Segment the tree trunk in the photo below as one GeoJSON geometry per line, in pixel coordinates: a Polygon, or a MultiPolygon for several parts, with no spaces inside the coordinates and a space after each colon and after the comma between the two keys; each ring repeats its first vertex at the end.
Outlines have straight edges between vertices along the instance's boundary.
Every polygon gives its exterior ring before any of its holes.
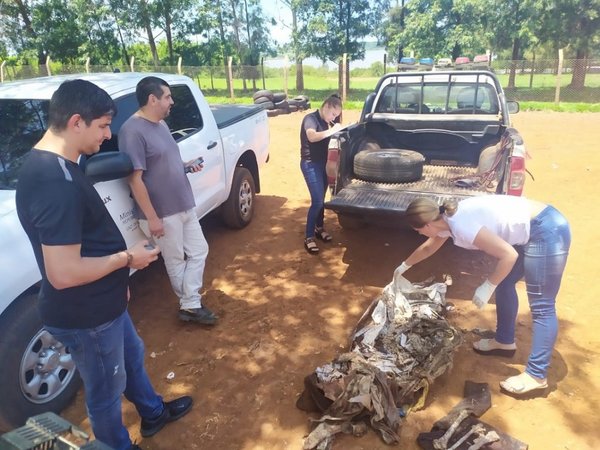
{"type": "Polygon", "coordinates": [[[300,92],[304,91],[303,68],[303,62],[302,58],[298,57],[296,60],[296,89],[299,93],[300,92]]]}
{"type": "Polygon", "coordinates": [[[155,40],[153,34],[152,27],[149,16],[147,8],[147,4],[145,0],[141,0],[142,12],[142,18],[143,22],[148,38],[149,44],[153,58],[154,66],[158,68],[159,62],[155,40]]]}
{"type": "Polygon", "coordinates": [[[165,13],[165,30],[168,48],[169,56],[169,62],[172,67],[174,64],[173,39],[172,41],[172,21],[170,11],[166,10],[165,13]]]}
{"type": "Polygon", "coordinates": [[[513,39],[513,46],[512,50],[510,70],[508,84],[508,88],[514,89],[515,85],[516,71],[517,61],[519,58],[520,46],[520,42],[518,38],[513,39]]]}
{"type": "Polygon", "coordinates": [[[577,49],[576,54],[576,59],[574,63],[573,71],[570,86],[572,88],[580,89],[584,88],[585,84],[586,73],[588,62],[586,51],[582,49],[577,49]]]}
{"type": "Polygon", "coordinates": [[[228,75],[228,67],[227,56],[225,53],[225,37],[223,19],[222,13],[221,0],[217,1],[218,13],[219,31],[221,43],[221,47],[223,50],[222,59],[223,57],[223,64],[225,76],[227,86],[227,90],[229,93],[231,89],[229,76],[228,75]]]}

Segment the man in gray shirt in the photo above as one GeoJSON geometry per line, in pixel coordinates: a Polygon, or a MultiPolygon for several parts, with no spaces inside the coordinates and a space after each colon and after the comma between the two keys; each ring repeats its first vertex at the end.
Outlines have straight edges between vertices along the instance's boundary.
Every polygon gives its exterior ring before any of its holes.
{"type": "Polygon", "coordinates": [[[144,77],[136,86],[136,96],[140,109],[125,122],[119,133],[119,148],[129,155],[133,163],[134,171],[128,180],[136,205],[134,213],[146,235],[160,246],[172,287],[180,302],[179,319],[212,325],[218,319],[209,309],[202,305],[200,293],[208,247],[195,211],[195,203],[191,187],[185,172],[187,166],[191,172],[201,171],[202,166],[193,162],[183,164],[178,146],[164,120],[169,114],[173,101],[168,83],[157,77],[144,77]]]}

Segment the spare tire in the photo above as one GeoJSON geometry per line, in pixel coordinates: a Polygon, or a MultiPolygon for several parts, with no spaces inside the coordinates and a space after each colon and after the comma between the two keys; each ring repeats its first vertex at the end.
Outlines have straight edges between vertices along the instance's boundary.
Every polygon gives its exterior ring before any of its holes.
{"type": "Polygon", "coordinates": [[[419,180],[422,176],[425,159],[423,155],[415,151],[402,149],[382,149],[380,150],[365,150],[358,152],[354,158],[354,173],[360,179],[367,181],[390,183],[405,183],[419,180]]]}
{"type": "Polygon", "coordinates": [[[269,90],[259,90],[253,94],[253,100],[255,100],[260,97],[266,97],[273,101],[273,92],[269,90]]]}

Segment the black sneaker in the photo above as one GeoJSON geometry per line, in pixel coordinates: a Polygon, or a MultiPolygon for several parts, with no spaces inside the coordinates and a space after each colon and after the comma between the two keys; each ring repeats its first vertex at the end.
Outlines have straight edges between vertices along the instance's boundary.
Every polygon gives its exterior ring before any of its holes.
{"type": "Polygon", "coordinates": [[[163,402],[164,407],[163,411],[159,417],[151,420],[142,418],[141,425],[141,433],[142,437],[149,437],[159,432],[166,424],[174,421],[182,417],[191,410],[193,401],[191,397],[187,396],[184,396],[169,402],[163,402]]]}
{"type": "Polygon", "coordinates": [[[179,319],[183,321],[190,321],[208,325],[214,325],[218,318],[215,314],[205,307],[200,308],[184,309],[179,309],[179,319]]]}

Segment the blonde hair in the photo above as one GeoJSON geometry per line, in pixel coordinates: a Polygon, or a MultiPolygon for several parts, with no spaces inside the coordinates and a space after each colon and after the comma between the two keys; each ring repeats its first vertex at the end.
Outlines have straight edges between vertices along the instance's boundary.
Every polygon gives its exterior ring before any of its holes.
{"type": "Polygon", "coordinates": [[[410,227],[418,229],[430,223],[441,219],[443,213],[450,217],[454,215],[458,208],[458,204],[454,199],[445,200],[441,206],[432,200],[427,198],[419,198],[412,201],[409,205],[406,211],[406,220],[410,227]]]}

